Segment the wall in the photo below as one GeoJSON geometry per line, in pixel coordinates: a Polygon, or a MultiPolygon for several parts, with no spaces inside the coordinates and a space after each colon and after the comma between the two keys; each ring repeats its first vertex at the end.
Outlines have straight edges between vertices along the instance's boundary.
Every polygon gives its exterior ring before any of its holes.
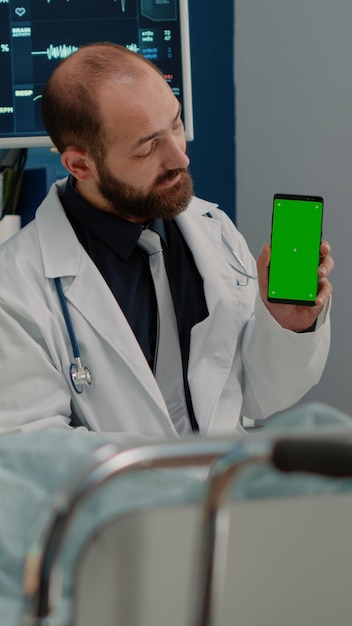
{"type": "Polygon", "coordinates": [[[326,369],[321,381],[303,400],[320,400],[352,414],[350,353],[351,349],[350,324],[352,317],[351,259],[352,207],[351,187],[352,179],[352,41],[351,37],[352,7],[350,0],[251,0],[235,0],[235,45],[237,224],[257,257],[263,243],[270,240],[272,196],[276,192],[317,194],[325,197],[324,237],[331,242],[336,265],[332,277],[334,288],[332,315],[332,345],[326,369]]]}

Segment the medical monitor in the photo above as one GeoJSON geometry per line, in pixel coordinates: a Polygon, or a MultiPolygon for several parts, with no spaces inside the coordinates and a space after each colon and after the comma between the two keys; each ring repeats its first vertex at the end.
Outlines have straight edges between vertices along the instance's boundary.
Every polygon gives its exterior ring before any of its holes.
{"type": "Polygon", "coordinates": [[[105,41],[118,43],[154,62],[163,73],[172,90],[181,101],[187,139],[193,140],[193,127],[188,12],[188,0],[20,0],[0,0],[0,148],[19,148],[48,146],[52,145],[41,122],[40,103],[43,85],[58,63],[84,44],[105,41]]]}

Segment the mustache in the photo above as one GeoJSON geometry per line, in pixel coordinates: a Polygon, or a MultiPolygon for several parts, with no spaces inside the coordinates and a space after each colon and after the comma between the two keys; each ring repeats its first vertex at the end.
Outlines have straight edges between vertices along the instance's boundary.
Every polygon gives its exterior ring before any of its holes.
{"type": "Polygon", "coordinates": [[[185,168],[177,168],[179,169],[171,170],[169,171],[164,174],[159,176],[155,181],[155,185],[158,185],[173,179],[174,178],[180,174],[185,173],[187,173],[188,170],[185,168]]]}

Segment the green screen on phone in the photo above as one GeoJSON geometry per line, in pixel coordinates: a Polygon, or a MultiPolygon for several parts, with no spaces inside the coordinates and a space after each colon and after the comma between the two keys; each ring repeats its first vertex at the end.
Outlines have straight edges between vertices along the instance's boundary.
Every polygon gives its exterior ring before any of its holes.
{"type": "Polygon", "coordinates": [[[323,198],[319,197],[292,196],[275,194],[274,198],[271,240],[271,255],[269,271],[268,300],[274,302],[281,302],[313,305],[317,294],[318,282],[318,276],[317,272],[319,263],[323,212],[323,198]]]}

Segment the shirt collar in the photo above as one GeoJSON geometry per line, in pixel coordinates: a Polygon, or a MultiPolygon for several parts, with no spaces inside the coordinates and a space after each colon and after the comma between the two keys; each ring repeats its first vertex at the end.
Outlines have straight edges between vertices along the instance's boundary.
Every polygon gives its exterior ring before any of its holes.
{"type": "Polygon", "coordinates": [[[165,225],[164,220],[160,219],[157,219],[152,222],[146,227],[155,232],[159,235],[165,247],[169,247],[167,245],[167,237],[165,225]]]}

